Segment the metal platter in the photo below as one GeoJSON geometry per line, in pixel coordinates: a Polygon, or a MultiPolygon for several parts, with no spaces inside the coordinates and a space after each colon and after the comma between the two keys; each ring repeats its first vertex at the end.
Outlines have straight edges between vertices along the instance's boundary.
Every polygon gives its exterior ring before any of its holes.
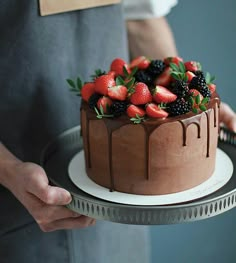
{"type": "MultiPolygon", "coordinates": [[[[88,194],[77,188],[70,180],[68,174],[68,165],[73,156],[83,148],[80,133],[80,127],[78,126],[65,132],[53,141],[47,145],[42,154],[41,163],[45,170],[52,184],[65,188],[70,192],[73,198],[72,202],[68,206],[68,208],[87,216],[102,220],[106,220],[119,223],[145,225],[159,225],[174,224],[194,221],[212,217],[230,210],[236,206],[236,172],[234,168],[233,175],[227,184],[217,191],[208,196],[197,200],[176,205],[148,206],[128,205],[115,203],[99,199],[88,194]]],[[[236,164],[236,134],[231,132],[221,127],[218,147],[228,154],[234,164],[236,164]]]]}

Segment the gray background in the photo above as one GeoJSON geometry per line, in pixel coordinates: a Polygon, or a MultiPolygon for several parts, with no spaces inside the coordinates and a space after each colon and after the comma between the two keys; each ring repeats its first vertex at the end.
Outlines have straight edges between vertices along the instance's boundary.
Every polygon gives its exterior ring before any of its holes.
{"type": "MultiPolygon", "coordinates": [[[[216,82],[218,91],[223,101],[228,102],[236,111],[236,61],[235,63],[236,54],[235,50],[236,44],[236,34],[235,30],[236,22],[236,0],[215,1],[205,0],[180,0],[178,4],[167,17],[174,33],[179,53],[185,60],[196,60],[201,62],[205,69],[217,77],[216,82]]],[[[152,263],[236,263],[236,208],[222,215],[198,222],[180,225],[162,226],[150,226],[152,243],[152,263]]]]}

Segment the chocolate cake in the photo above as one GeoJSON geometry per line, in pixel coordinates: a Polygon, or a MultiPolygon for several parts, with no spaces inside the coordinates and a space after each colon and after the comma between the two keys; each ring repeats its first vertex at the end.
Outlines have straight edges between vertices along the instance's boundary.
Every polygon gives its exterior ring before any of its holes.
{"type": "Polygon", "coordinates": [[[122,59],[116,59],[112,62],[110,72],[97,77],[89,84],[94,88],[84,88],[88,83],[84,84],[80,90],[82,96],[81,113],[81,124],[87,175],[97,184],[105,187],[109,190],[142,195],[153,195],[168,194],[183,191],[199,185],[208,179],[214,172],[218,136],[220,99],[215,90],[215,84],[211,83],[214,79],[208,74],[203,73],[198,63],[192,61],[184,63],[182,59],[177,57],[160,60],[153,60],[145,61],[147,65],[139,64],[148,59],[140,56],[128,65],[122,59]]]}

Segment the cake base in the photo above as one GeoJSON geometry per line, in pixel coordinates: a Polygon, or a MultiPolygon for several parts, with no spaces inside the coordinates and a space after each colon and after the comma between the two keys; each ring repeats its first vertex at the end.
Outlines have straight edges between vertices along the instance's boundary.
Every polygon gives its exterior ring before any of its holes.
{"type": "Polygon", "coordinates": [[[199,185],[195,187],[181,192],[169,194],[161,195],[140,195],[123,193],[115,191],[111,193],[108,188],[103,187],[93,182],[86,174],[85,169],[84,153],[85,152],[81,151],[73,157],[68,167],[69,177],[76,186],[85,192],[96,197],[109,201],[117,203],[133,205],[167,205],[187,202],[201,198],[210,194],[216,191],[226,184],[230,179],[233,173],[233,164],[231,160],[226,153],[219,149],[217,149],[216,160],[216,165],[215,170],[212,176],[206,181],[199,185]]]}

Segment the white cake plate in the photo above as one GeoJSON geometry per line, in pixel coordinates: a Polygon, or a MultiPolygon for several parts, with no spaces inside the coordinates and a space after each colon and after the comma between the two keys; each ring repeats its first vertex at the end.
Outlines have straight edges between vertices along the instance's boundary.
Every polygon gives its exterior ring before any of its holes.
{"type": "Polygon", "coordinates": [[[216,191],[226,184],[230,179],[233,173],[233,164],[231,160],[225,152],[218,148],[216,156],[216,165],[215,170],[213,174],[208,180],[201,184],[195,187],[181,192],[169,194],[161,195],[140,195],[124,193],[116,191],[110,192],[108,188],[103,187],[97,184],[88,177],[86,173],[85,168],[84,152],[83,150],[78,153],[74,156],[69,164],[68,170],[69,176],[73,183],[79,188],[89,194],[102,199],[109,201],[123,204],[136,205],[165,205],[181,203],[190,201],[198,199],[208,195],[216,191]]]}

